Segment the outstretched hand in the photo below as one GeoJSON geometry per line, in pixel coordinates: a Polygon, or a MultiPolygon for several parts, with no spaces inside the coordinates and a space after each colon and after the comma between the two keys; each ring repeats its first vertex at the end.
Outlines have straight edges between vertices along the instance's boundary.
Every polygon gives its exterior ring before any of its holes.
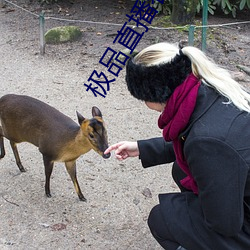
{"type": "Polygon", "coordinates": [[[104,153],[105,154],[107,154],[114,150],[115,150],[115,155],[118,160],[123,160],[129,157],[134,157],[139,156],[139,151],[137,142],[122,141],[122,142],[117,143],[112,145],[108,148],[106,150],[104,153]]]}

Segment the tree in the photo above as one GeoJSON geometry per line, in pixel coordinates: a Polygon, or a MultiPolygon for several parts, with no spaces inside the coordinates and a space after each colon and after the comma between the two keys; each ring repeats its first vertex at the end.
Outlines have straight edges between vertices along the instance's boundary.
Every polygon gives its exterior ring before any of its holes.
{"type": "Polygon", "coordinates": [[[172,23],[179,25],[192,24],[194,20],[196,12],[196,8],[199,0],[175,0],[173,1],[172,2],[172,8],[171,19],[172,23]]]}

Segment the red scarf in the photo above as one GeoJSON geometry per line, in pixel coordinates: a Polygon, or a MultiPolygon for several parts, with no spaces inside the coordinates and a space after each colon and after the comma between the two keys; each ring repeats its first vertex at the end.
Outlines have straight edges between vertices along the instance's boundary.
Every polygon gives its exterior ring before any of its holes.
{"type": "Polygon", "coordinates": [[[172,141],[176,157],[176,160],[181,169],[187,174],[187,177],[182,180],[181,181],[182,186],[192,191],[196,194],[198,194],[198,188],[196,183],[191,173],[184,156],[183,151],[183,146],[181,141],[179,138],[180,133],[185,129],[195,108],[198,91],[200,84],[200,80],[191,73],[185,80],[182,84],[177,87],[166,103],[165,109],[159,118],[158,123],[159,128],[163,129],[163,136],[166,141],[172,141]]]}

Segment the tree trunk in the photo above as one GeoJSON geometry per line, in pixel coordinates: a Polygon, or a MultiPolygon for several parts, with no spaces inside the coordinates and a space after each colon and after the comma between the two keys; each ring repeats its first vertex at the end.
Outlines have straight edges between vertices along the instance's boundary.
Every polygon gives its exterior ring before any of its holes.
{"type": "Polygon", "coordinates": [[[171,18],[172,23],[179,25],[193,24],[195,16],[196,12],[196,8],[198,3],[198,0],[174,0],[173,3],[171,18]]]}
{"type": "Polygon", "coordinates": [[[5,6],[5,1],[4,0],[0,0],[0,8],[6,7],[5,6]]]}

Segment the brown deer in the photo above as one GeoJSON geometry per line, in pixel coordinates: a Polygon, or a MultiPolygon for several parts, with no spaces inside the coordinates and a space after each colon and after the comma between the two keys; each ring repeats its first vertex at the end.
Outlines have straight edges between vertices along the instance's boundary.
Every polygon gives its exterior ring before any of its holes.
{"type": "Polygon", "coordinates": [[[20,160],[16,144],[23,142],[28,142],[38,147],[43,156],[46,180],[45,183],[45,192],[47,197],[51,197],[50,188],[50,179],[53,168],[54,162],[64,162],[67,170],[72,180],[80,201],[86,201],[78,183],[76,173],[76,161],[79,156],[86,153],[92,149],[105,158],[109,158],[111,154],[103,154],[108,147],[107,134],[101,112],[97,107],[92,107],[92,112],[93,118],[89,119],[84,118],[81,114],[77,112],[78,121],[80,126],[71,119],[56,109],[43,102],[28,96],[9,94],[0,98],[0,119],[1,123],[0,130],[0,147],[1,151],[0,158],[5,156],[4,142],[3,137],[9,139],[17,164],[21,172],[26,172],[20,160]]]}

